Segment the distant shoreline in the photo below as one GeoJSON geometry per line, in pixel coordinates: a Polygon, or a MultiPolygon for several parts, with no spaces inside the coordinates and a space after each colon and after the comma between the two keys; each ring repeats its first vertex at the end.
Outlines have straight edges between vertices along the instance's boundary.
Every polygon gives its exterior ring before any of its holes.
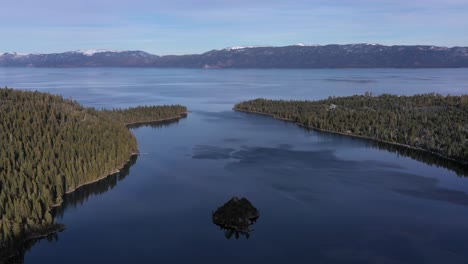
{"type": "Polygon", "coordinates": [[[439,153],[433,152],[425,149],[413,147],[411,146],[399,143],[382,140],[370,137],[356,135],[351,133],[344,133],[340,132],[321,129],[315,127],[309,126],[296,122],[291,119],[281,118],[274,115],[260,112],[244,110],[243,109],[233,108],[234,111],[265,116],[271,117],[277,120],[293,123],[301,127],[317,131],[335,134],[357,138],[393,145],[402,147],[414,150],[421,151],[433,155],[437,156],[443,159],[456,162],[463,165],[468,165],[468,162],[463,161],[450,158],[439,153]]]}

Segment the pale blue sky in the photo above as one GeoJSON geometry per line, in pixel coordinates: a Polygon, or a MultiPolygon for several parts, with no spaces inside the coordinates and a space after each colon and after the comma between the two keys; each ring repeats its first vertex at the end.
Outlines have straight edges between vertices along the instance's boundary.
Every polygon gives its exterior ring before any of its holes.
{"type": "Polygon", "coordinates": [[[202,0],[196,1],[184,0],[134,0],[130,1],[118,0],[4,0],[0,5],[1,20],[0,27],[0,52],[7,51],[48,53],[90,48],[125,50],[142,50],[159,55],[197,53],[239,45],[266,45],[279,46],[299,43],[312,44],[377,43],[390,45],[401,44],[423,44],[447,46],[468,46],[468,0],[290,0],[235,0],[202,0]]]}

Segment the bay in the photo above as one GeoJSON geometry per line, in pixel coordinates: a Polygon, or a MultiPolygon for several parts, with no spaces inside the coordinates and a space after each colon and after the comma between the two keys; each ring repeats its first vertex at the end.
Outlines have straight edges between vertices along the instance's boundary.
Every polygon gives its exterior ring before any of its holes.
{"type": "Polygon", "coordinates": [[[133,128],[142,154],[126,171],[97,184],[82,189],[66,198],[67,202],[56,214],[55,220],[68,226],[66,230],[49,239],[39,240],[24,252],[25,263],[121,263],[138,262],[189,263],[193,262],[226,263],[465,263],[468,256],[468,183],[462,169],[452,164],[439,163],[423,154],[406,155],[404,150],[396,150],[364,140],[306,130],[295,125],[265,117],[231,111],[234,102],[261,97],[280,99],[320,99],[366,92],[408,95],[422,93],[462,94],[468,92],[468,69],[426,69],[420,70],[386,69],[294,70],[212,70],[104,68],[68,69],[0,68],[0,85],[25,89],[36,89],[74,98],[84,105],[99,108],[127,107],[145,104],[184,104],[192,111],[188,117],[174,123],[133,128]],[[227,238],[224,231],[212,223],[211,213],[233,196],[246,197],[260,210],[260,216],[248,239],[244,236],[227,238]]]}

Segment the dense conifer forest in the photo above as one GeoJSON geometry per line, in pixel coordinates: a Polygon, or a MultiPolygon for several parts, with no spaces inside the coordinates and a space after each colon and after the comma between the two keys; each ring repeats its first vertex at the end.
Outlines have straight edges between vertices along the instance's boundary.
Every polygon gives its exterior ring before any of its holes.
{"type": "Polygon", "coordinates": [[[435,153],[439,155],[465,163],[468,163],[468,95],[458,96],[444,96],[436,94],[427,94],[411,96],[398,96],[385,94],[377,96],[367,93],[363,95],[358,95],[346,97],[331,97],[325,100],[315,101],[294,101],[257,99],[240,103],[235,105],[236,110],[266,114],[278,118],[293,121],[305,126],[317,129],[375,139],[381,141],[399,144],[435,153]]]}
{"type": "Polygon", "coordinates": [[[61,228],[54,223],[51,211],[53,207],[61,204],[64,194],[73,191],[78,187],[96,181],[114,173],[128,162],[131,156],[139,153],[136,139],[125,124],[131,123],[152,122],[162,119],[179,118],[188,111],[184,106],[147,106],[128,109],[100,110],[84,107],[74,101],[57,96],[39,92],[24,91],[5,88],[0,90],[0,141],[2,149],[0,153],[0,260],[2,250],[19,240],[41,235],[46,231],[61,228]]]}
{"type": "Polygon", "coordinates": [[[174,105],[169,107],[165,106],[140,106],[132,108],[124,109],[102,110],[103,114],[111,117],[115,120],[118,120],[126,125],[130,125],[142,123],[150,123],[156,121],[160,121],[169,119],[178,118],[182,115],[185,115],[187,111],[186,107],[178,105],[174,105]]]}

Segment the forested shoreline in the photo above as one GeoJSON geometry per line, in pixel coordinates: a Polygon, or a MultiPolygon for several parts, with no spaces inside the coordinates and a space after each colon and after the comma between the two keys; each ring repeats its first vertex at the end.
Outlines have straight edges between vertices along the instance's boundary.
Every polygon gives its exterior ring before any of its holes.
{"type": "Polygon", "coordinates": [[[55,228],[59,229],[64,227],[55,223],[50,209],[61,204],[65,193],[69,193],[82,186],[104,178],[116,172],[127,164],[132,156],[138,153],[138,147],[136,139],[127,126],[129,124],[179,118],[187,114],[187,109],[183,106],[147,106],[124,109],[100,110],[82,107],[78,102],[55,95],[45,93],[4,88],[0,90],[0,140],[2,148],[0,156],[0,259],[9,253],[7,249],[23,240],[39,236],[55,228]]]}
{"type": "Polygon", "coordinates": [[[377,96],[367,93],[363,95],[357,95],[345,97],[330,97],[326,100],[312,101],[296,101],[257,99],[239,103],[234,106],[234,110],[268,115],[275,118],[295,122],[303,126],[319,130],[371,139],[383,142],[400,145],[433,153],[439,156],[466,164],[468,163],[468,95],[456,96],[444,96],[437,94],[426,94],[410,96],[399,96],[386,94],[377,96]]]}
{"type": "Polygon", "coordinates": [[[166,120],[179,118],[187,114],[187,109],[185,106],[177,105],[173,105],[169,107],[165,106],[143,106],[133,107],[126,109],[117,109],[107,110],[105,109],[101,110],[102,113],[109,116],[115,120],[117,120],[126,125],[129,126],[140,124],[150,123],[164,121],[166,120]]]}

